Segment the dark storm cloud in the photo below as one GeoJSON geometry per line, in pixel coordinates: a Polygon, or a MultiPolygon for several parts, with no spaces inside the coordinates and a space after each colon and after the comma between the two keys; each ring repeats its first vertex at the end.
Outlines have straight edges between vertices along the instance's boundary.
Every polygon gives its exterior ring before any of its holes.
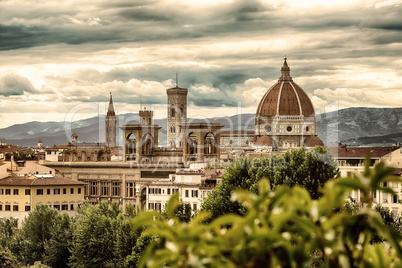
{"type": "Polygon", "coordinates": [[[0,66],[2,73],[23,73],[29,80],[16,82],[15,87],[1,81],[6,95],[18,95],[4,99],[42,101],[40,94],[48,84],[54,91],[54,95],[46,94],[46,98],[57,98],[56,103],[65,106],[81,102],[107,102],[109,91],[113,92],[114,102],[123,105],[145,103],[166,104],[166,88],[175,85],[175,73],[179,74],[179,86],[189,89],[188,100],[189,106],[208,107],[237,107],[239,102],[250,107],[257,105],[262,95],[279,77],[283,58],[287,54],[292,78],[311,96],[316,92],[313,100],[324,105],[344,95],[349,103],[360,103],[359,94],[375,89],[366,97],[376,104],[383,100],[378,98],[377,91],[400,88],[400,66],[398,56],[402,54],[402,19],[402,9],[389,1],[378,4],[373,1],[334,4],[302,2],[298,9],[285,1],[276,1],[275,6],[269,1],[220,1],[196,2],[189,1],[121,0],[114,1],[98,0],[95,5],[89,1],[80,3],[65,1],[35,1],[29,3],[29,8],[9,7],[16,3],[24,4],[23,0],[0,1],[0,8],[4,14],[0,19],[0,53],[4,67],[0,66]],[[36,93],[30,81],[36,85],[42,85],[36,93]]]}
{"type": "Polygon", "coordinates": [[[300,14],[284,19],[287,15],[286,8],[280,6],[274,7],[262,1],[255,0],[253,1],[235,1],[231,3],[222,3],[205,7],[195,7],[181,3],[171,4],[154,1],[141,1],[137,2],[121,1],[114,3],[102,3],[97,7],[92,7],[94,12],[86,14],[84,9],[69,9],[64,12],[52,10],[41,11],[39,19],[43,19],[42,23],[36,22],[35,14],[23,13],[16,13],[15,16],[26,16],[37,23],[21,24],[2,22],[0,27],[1,37],[0,50],[16,49],[60,43],[75,44],[113,42],[173,41],[177,43],[196,38],[226,38],[231,36],[244,38],[251,37],[257,32],[274,34],[291,29],[304,32],[313,31],[322,31],[339,28],[362,27],[386,29],[400,31],[402,27],[400,22],[401,12],[388,7],[377,9],[370,8],[358,10],[329,12],[329,11],[318,13],[313,16],[300,14]],[[88,17],[96,15],[100,17],[97,25],[89,25],[88,17]],[[371,14],[377,14],[378,10],[380,14],[385,14],[376,22],[372,22],[371,14]]]}
{"type": "MultiPolygon", "coordinates": [[[[179,86],[190,89],[192,86],[200,84],[209,84],[218,91],[207,94],[200,94],[190,90],[188,99],[196,105],[203,106],[232,106],[237,104],[237,96],[231,93],[236,90],[236,84],[242,84],[251,76],[258,74],[265,75],[257,68],[254,70],[240,70],[234,69],[214,70],[191,67],[183,67],[172,69],[171,67],[152,65],[129,69],[118,69],[103,73],[97,72],[93,70],[80,71],[80,80],[89,79],[101,83],[105,83],[109,81],[119,81],[126,82],[134,77],[142,81],[146,80],[153,81],[163,81],[171,79],[175,79],[175,71],[178,72],[179,82],[179,86]],[[223,95],[225,100],[220,100],[223,95]],[[210,99],[215,97],[215,102],[210,99]]],[[[161,103],[166,102],[165,95],[159,100],[158,98],[155,103],[161,103]]],[[[83,98],[83,101],[99,101],[94,99],[87,99],[83,98]]],[[[133,103],[139,103],[141,98],[137,98],[133,103]]],[[[145,98],[144,101],[152,101],[152,98],[145,98]]],[[[276,72],[279,77],[279,67],[276,72]]],[[[75,91],[74,95],[80,94],[75,91]]],[[[70,83],[67,79],[65,83],[70,83]]],[[[104,95],[99,97],[104,99],[104,95]]]]}
{"type": "MultiPolygon", "coordinates": [[[[402,31],[402,21],[398,21],[396,22],[387,22],[377,23],[373,25],[371,25],[372,28],[379,29],[389,30],[396,31],[402,31]]],[[[400,14],[401,15],[402,17],[402,14],[400,14]]]]}
{"type": "MultiPolygon", "coordinates": [[[[247,70],[243,70],[238,66],[231,68],[214,70],[196,67],[180,66],[177,67],[163,66],[155,64],[147,64],[143,66],[131,68],[117,68],[107,72],[100,72],[92,69],[84,70],[80,70],[77,74],[78,80],[88,80],[96,82],[106,82],[116,80],[126,82],[134,77],[140,80],[163,81],[171,79],[175,79],[175,74],[178,73],[179,81],[180,86],[187,87],[199,83],[212,83],[214,87],[218,86],[242,83],[253,74],[257,76],[265,73],[264,69],[259,68],[247,70]]],[[[67,83],[72,81],[66,80],[67,83]]]]}
{"type": "Polygon", "coordinates": [[[171,19],[171,14],[164,13],[166,12],[162,10],[155,10],[147,6],[142,6],[140,7],[128,8],[121,11],[119,15],[120,15],[124,18],[129,20],[140,21],[160,21],[164,22],[172,20],[171,19]]]}
{"type": "Polygon", "coordinates": [[[25,92],[30,93],[38,93],[40,92],[36,89],[34,87],[28,79],[24,77],[17,75],[6,75],[2,77],[0,77],[0,95],[2,95],[6,97],[13,95],[24,95],[25,92]]]}
{"type": "Polygon", "coordinates": [[[19,26],[12,25],[10,26],[0,25],[0,50],[4,50],[17,49],[36,46],[49,44],[49,42],[58,42],[57,38],[49,41],[47,37],[51,34],[45,33],[48,29],[44,27],[28,27],[19,25],[19,26]]]}
{"type": "MultiPolygon", "coordinates": [[[[114,92],[113,97],[113,103],[117,103],[140,104],[140,103],[149,104],[166,104],[166,97],[144,96],[139,97],[137,96],[131,96],[123,95],[118,92],[114,92]]],[[[65,102],[94,103],[100,103],[107,102],[109,101],[107,97],[106,96],[106,91],[105,94],[92,96],[88,97],[81,94],[77,94],[74,98],[66,99],[63,101],[65,102]]]]}
{"type": "Polygon", "coordinates": [[[79,30],[71,27],[57,28],[38,26],[29,27],[21,25],[12,25],[10,26],[0,25],[0,31],[1,35],[0,42],[0,50],[8,50],[25,48],[48,45],[50,44],[63,43],[74,45],[86,43],[107,42],[119,40],[124,42],[124,34],[120,35],[119,31],[114,31],[114,35],[104,29],[92,29],[88,26],[84,26],[79,30]]]}
{"type": "Polygon", "coordinates": [[[384,33],[380,33],[376,35],[372,38],[372,42],[375,44],[387,44],[398,43],[402,43],[402,32],[401,34],[402,28],[401,30],[384,33]]]}

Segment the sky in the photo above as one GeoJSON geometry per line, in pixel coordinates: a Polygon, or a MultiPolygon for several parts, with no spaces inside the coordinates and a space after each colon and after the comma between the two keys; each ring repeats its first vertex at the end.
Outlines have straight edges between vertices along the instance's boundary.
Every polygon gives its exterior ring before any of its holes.
{"type": "Polygon", "coordinates": [[[166,118],[166,89],[176,85],[176,73],[178,73],[178,85],[188,89],[188,117],[226,116],[241,113],[255,113],[259,102],[264,94],[278,79],[285,54],[294,81],[305,90],[312,100],[317,114],[347,107],[402,107],[402,1],[360,1],[354,0],[314,1],[205,0],[191,1],[160,0],[102,0],[80,1],[72,0],[56,1],[0,0],[0,128],[30,121],[54,121],[75,120],[105,113],[111,91],[117,114],[136,112],[143,106],[153,110],[156,118],[166,118]]]}

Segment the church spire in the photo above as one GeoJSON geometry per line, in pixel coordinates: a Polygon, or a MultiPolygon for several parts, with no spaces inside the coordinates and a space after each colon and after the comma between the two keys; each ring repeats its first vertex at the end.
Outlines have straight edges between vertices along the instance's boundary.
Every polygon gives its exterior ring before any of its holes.
{"type": "Polygon", "coordinates": [[[281,76],[279,77],[279,81],[292,81],[292,77],[290,75],[290,69],[287,63],[287,58],[285,55],[284,60],[284,62],[282,67],[281,70],[281,76]]]}
{"type": "Polygon", "coordinates": [[[106,147],[109,148],[115,148],[116,146],[116,118],[114,109],[113,105],[112,94],[110,91],[110,98],[109,105],[106,117],[106,147]]]}
{"type": "Polygon", "coordinates": [[[107,113],[107,116],[115,116],[115,112],[114,110],[112,97],[112,93],[110,91],[110,98],[109,105],[107,113]]]}

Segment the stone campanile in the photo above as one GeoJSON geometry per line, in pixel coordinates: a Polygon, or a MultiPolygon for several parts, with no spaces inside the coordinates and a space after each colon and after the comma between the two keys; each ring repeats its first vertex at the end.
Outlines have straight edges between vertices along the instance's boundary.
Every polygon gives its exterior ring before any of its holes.
{"type": "Polygon", "coordinates": [[[180,88],[177,84],[176,87],[167,89],[167,113],[168,117],[167,124],[167,147],[174,148],[182,148],[183,146],[182,141],[183,143],[183,131],[181,126],[185,124],[187,120],[187,98],[188,90],[184,88],[180,88]]]}
{"type": "Polygon", "coordinates": [[[106,147],[109,148],[116,148],[116,118],[113,104],[112,95],[110,92],[110,100],[108,109],[106,117],[106,147]]]}

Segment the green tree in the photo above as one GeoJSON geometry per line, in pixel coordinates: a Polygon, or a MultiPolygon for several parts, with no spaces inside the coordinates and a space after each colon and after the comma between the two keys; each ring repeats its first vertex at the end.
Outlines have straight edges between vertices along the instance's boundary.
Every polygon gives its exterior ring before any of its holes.
{"type": "Polygon", "coordinates": [[[191,220],[192,214],[191,206],[189,203],[185,203],[181,202],[180,203],[176,208],[174,212],[176,217],[181,221],[179,222],[188,222],[191,220]]]}
{"type": "Polygon", "coordinates": [[[30,212],[23,223],[17,239],[18,247],[18,251],[17,255],[21,263],[25,264],[32,264],[36,261],[42,261],[45,253],[45,247],[51,237],[51,231],[59,214],[56,210],[52,209],[45,205],[38,205],[34,210],[30,212]]]}
{"type": "Polygon", "coordinates": [[[113,204],[111,209],[108,204],[104,202],[97,205],[83,204],[79,210],[76,219],[73,230],[73,238],[69,265],[72,267],[114,267],[116,263],[114,252],[115,248],[115,240],[113,227],[115,218],[118,214],[113,204]]]}
{"type": "Polygon", "coordinates": [[[3,218],[1,219],[0,220],[0,246],[7,247],[9,247],[10,242],[14,239],[18,225],[18,223],[17,219],[11,218],[3,218]]]}
{"type": "Polygon", "coordinates": [[[402,234],[402,220],[399,214],[399,216],[394,215],[388,208],[385,208],[380,205],[376,205],[375,208],[375,209],[381,216],[383,220],[386,225],[392,228],[398,232],[402,234]]]}
{"type": "Polygon", "coordinates": [[[140,231],[132,229],[130,225],[131,220],[136,216],[137,212],[134,206],[129,205],[124,215],[117,203],[108,204],[104,201],[96,205],[84,204],[78,211],[74,225],[73,232],[73,237],[71,247],[71,254],[69,266],[74,267],[127,267],[127,261],[133,250],[136,244],[137,239],[140,235],[140,231]]]}
{"type": "Polygon", "coordinates": [[[37,261],[32,265],[28,265],[27,268],[53,268],[51,267],[41,263],[41,261],[37,261]]]}
{"type": "MultiPolygon", "coordinates": [[[[144,252],[148,245],[157,240],[157,236],[147,235],[141,235],[136,241],[136,243],[132,250],[132,252],[127,258],[125,263],[126,267],[137,267],[140,260],[144,252]]],[[[144,229],[142,228],[138,229],[135,229],[136,231],[144,229]]]]}
{"type": "Polygon", "coordinates": [[[61,268],[65,267],[68,262],[71,255],[69,250],[72,238],[72,218],[69,217],[67,213],[58,214],[50,231],[50,237],[48,241],[45,245],[45,250],[43,259],[43,263],[51,267],[56,268],[61,268]]]}
{"type": "Polygon", "coordinates": [[[129,260],[134,248],[136,247],[137,241],[141,234],[141,230],[134,230],[131,226],[131,221],[136,216],[131,213],[125,213],[125,215],[121,214],[117,217],[114,225],[115,237],[115,251],[114,249],[115,258],[117,259],[115,267],[133,267],[130,265],[128,265],[128,260],[129,260]]]}
{"type": "Polygon", "coordinates": [[[0,267],[5,268],[15,268],[20,267],[20,265],[17,260],[17,259],[7,247],[2,247],[4,246],[0,245],[0,267]]]}
{"type": "Polygon", "coordinates": [[[222,183],[218,185],[203,203],[201,207],[201,211],[207,211],[212,213],[211,219],[230,213],[240,215],[245,215],[246,211],[245,207],[238,203],[230,200],[230,197],[234,190],[239,189],[247,190],[254,193],[258,193],[258,182],[263,178],[268,178],[271,189],[275,189],[282,184],[291,187],[297,185],[307,189],[313,199],[318,199],[321,195],[320,190],[325,182],[337,176],[338,172],[336,161],[325,148],[318,147],[308,151],[303,148],[289,150],[280,156],[260,157],[256,159],[246,158],[242,158],[237,160],[230,165],[222,177],[222,183]]]}
{"type": "Polygon", "coordinates": [[[159,214],[153,211],[140,213],[133,221],[133,228],[146,228],[143,235],[155,235],[159,237],[147,247],[139,263],[139,267],[303,267],[317,264],[326,267],[401,267],[402,245],[402,235],[384,224],[379,213],[369,207],[365,207],[352,214],[342,209],[351,190],[358,190],[364,195],[375,190],[393,191],[392,189],[381,187],[381,183],[390,179],[402,182],[401,178],[389,177],[393,170],[380,163],[371,170],[366,165],[366,173],[350,178],[343,178],[326,182],[322,190],[322,198],[314,200],[307,190],[297,185],[291,188],[287,186],[279,186],[272,190],[268,181],[264,179],[258,183],[258,194],[243,190],[236,190],[232,195],[231,199],[240,203],[247,208],[246,216],[224,215],[207,224],[202,223],[209,213],[199,213],[189,224],[181,223],[173,213],[179,202],[172,197],[167,206],[167,220],[159,214]],[[371,244],[372,236],[379,236],[388,242],[371,244]]]}

